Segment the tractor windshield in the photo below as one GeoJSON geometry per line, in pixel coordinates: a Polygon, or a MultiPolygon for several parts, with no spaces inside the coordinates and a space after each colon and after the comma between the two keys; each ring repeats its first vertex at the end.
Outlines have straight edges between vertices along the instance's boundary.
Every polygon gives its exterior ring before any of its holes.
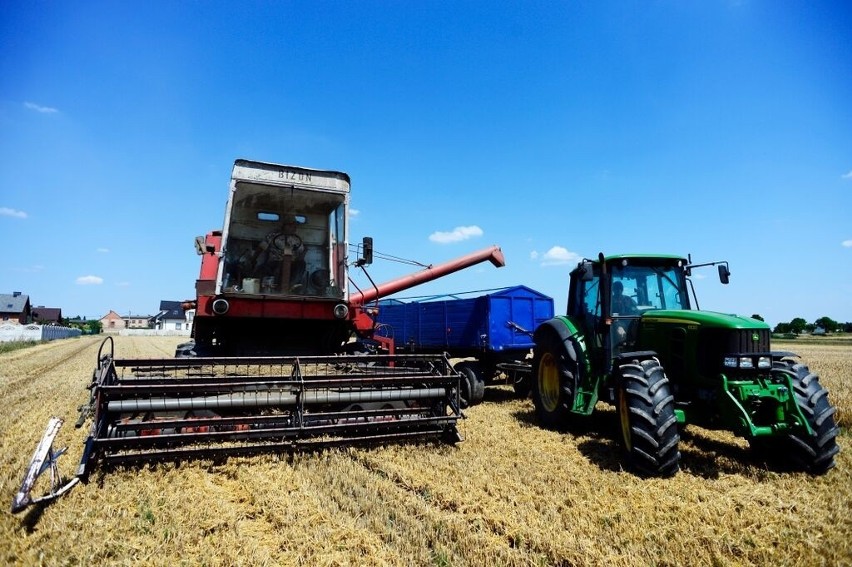
{"type": "Polygon", "coordinates": [[[612,315],[636,315],[647,310],[658,309],[689,309],[688,301],[682,269],[675,266],[614,266],[612,272],[612,315]]]}

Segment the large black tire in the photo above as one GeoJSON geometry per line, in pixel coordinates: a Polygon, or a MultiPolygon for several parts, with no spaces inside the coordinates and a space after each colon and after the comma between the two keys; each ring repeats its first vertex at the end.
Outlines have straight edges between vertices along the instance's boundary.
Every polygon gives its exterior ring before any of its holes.
{"type": "Polygon", "coordinates": [[[519,398],[524,399],[529,396],[532,388],[532,379],[531,374],[520,372],[512,372],[513,380],[512,384],[515,395],[519,398]]]}
{"type": "Polygon", "coordinates": [[[469,407],[480,403],[484,398],[485,382],[475,363],[469,362],[460,362],[453,367],[457,372],[461,374],[460,384],[461,390],[462,408],[469,407]]]}
{"type": "Polygon", "coordinates": [[[655,359],[637,360],[619,366],[618,373],[617,404],[621,433],[621,442],[629,465],[639,476],[668,477],[678,473],[680,460],[679,443],[679,432],[674,411],[675,406],[670,384],[660,363],[655,359]]]}
{"type": "Polygon", "coordinates": [[[782,450],[775,454],[790,460],[794,467],[816,475],[824,474],[835,466],[835,456],[840,452],[836,440],[839,431],[834,418],[836,408],[829,403],[827,390],[819,383],[819,377],[810,371],[807,366],[789,358],[773,363],[773,374],[780,373],[791,377],[796,402],[814,432],[813,436],[802,430],[794,431],[786,436],[781,444],[782,450]]]}
{"type": "Polygon", "coordinates": [[[557,428],[569,425],[575,392],[575,385],[579,375],[579,369],[576,350],[571,342],[567,346],[561,342],[555,334],[544,334],[535,345],[531,381],[533,401],[538,419],[547,427],[557,428]]]}

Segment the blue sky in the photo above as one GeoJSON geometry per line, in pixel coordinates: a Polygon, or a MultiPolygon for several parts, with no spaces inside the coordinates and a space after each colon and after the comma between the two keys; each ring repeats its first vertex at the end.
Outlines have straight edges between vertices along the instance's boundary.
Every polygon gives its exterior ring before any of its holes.
{"type": "MultiPolygon", "coordinates": [[[[231,166],[237,157],[344,171],[352,177],[351,242],[372,235],[377,251],[426,263],[444,261],[493,244],[502,246],[508,266],[472,268],[400,295],[440,294],[523,284],[554,297],[558,311],[564,309],[569,271],[580,257],[625,252],[691,253],[694,261],[729,260],[732,284],[721,286],[710,268],[695,280],[702,308],[748,315],[759,312],[772,324],[798,317],[852,319],[852,3],[727,0],[632,2],[0,2],[0,240],[3,244],[0,292],[23,291],[35,305],[61,307],[65,316],[156,313],[160,301],[193,298],[198,266],[193,237],[221,226],[231,166]]],[[[377,282],[407,274],[413,267],[378,261],[370,271],[377,282]]]]}

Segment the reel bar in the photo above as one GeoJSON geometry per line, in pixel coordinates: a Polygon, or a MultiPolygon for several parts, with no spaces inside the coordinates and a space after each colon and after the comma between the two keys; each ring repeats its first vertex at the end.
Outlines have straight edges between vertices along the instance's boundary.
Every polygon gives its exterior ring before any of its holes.
{"type": "MultiPolygon", "coordinates": [[[[225,409],[293,406],[300,402],[300,394],[287,391],[268,391],[264,392],[238,392],[209,397],[132,399],[107,402],[107,411],[111,413],[186,411],[205,409],[225,409]]],[[[431,388],[415,389],[395,389],[363,390],[347,392],[306,392],[301,395],[301,404],[325,404],[383,402],[443,398],[447,393],[445,388],[431,388]]]]}

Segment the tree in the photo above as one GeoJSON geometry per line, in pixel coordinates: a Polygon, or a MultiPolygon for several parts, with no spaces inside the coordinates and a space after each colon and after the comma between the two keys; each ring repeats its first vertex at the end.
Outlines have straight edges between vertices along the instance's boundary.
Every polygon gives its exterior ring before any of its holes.
{"type": "Polygon", "coordinates": [[[89,320],[84,326],[84,334],[100,334],[102,331],[102,323],[98,320],[89,320]]]}
{"type": "Polygon", "coordinates": [[[838,329],[839,325],[836,321],[826,316],[824,316],[819,318],[815,321],[815,325],[823,328],[827,332],[834,332],[838,329]]]}
{"type": "Polygon", "coordinates": [[[775,327],[772,332],[778,334],[784,334],[791,333],[792,329],[789,323],[778,323],[775,327]]]}
{"type": "Polygon", "coordinates": [[[798,334],[802,333],[806,329],[808,325],[807,321],[800,317],[792,319],[789,324],[793,333],[798,334]]]}

